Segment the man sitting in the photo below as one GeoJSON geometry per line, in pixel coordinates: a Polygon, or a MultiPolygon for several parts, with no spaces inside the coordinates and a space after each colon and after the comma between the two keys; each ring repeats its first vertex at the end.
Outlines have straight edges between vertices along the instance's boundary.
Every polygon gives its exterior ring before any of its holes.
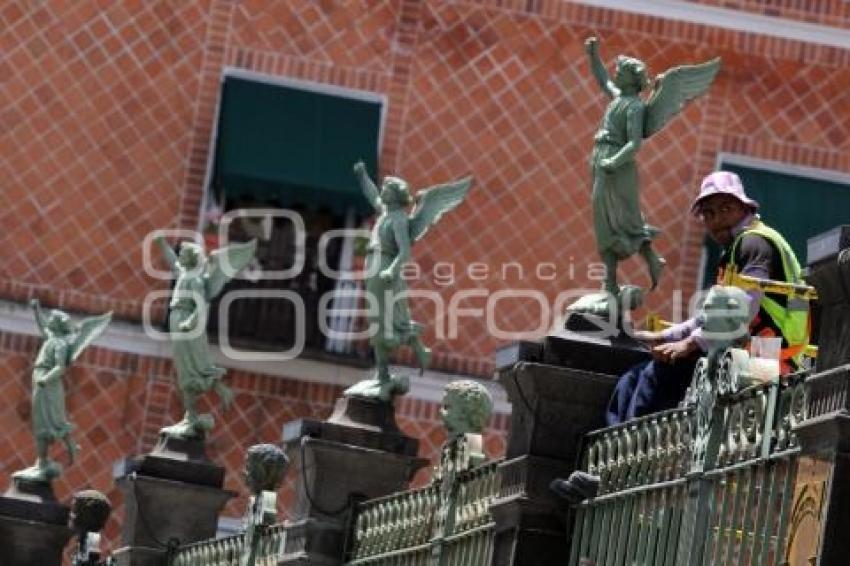
{"type": "MultiPolygon", "coordinates": [[[[791,248],[780,234],[763,223],[756,212],[760,204],[747,196],[740,178],[735,173],[720,171],[709,175],[703,180],[699,194],[692,205],[691,212],[701,220],[707,233],[724,248],[717,276],[717,284],[731,284],[733,274],[793,283],[802,283],[800,266],[791,248]]],[[[607,426],[613,426],[637,417],[675,407],[680,403],[689,384],[697,361],[709,347],[702,337],[701,319],[695,317],[661,332],[638,331],[634,337],[651,345],[652,360],[637,365],[626,372],[618,382],[606,413],[607,426]]],[[[748,289],[750,316],[749,335],[782,337],[781,365],[784,374],[797,369],[799,358],[808,343],[808,303],[780,295],[748,289]]],[[[555,479],[550,486],[556,493],[575,502],[594,496],[599,479],[582,472],[574,472],[568,480],[555,479]]]]}

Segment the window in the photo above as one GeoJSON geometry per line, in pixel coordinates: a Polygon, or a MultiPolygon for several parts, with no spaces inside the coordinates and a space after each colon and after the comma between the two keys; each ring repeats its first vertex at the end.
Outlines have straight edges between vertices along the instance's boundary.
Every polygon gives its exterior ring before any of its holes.
{"type": "MultiPolygon", "coordinates": [[[[241,72],[227,72],[223,82],[213,162],[210,177],[208,201],[218,203],[222,212],[241,210],[288,210],[299,214],[304,226],[303,268],[297,275],[285,279],[233,280],[227,290],[295,291],[305,304],[305,354],[315,358],[337,353],[349,358],[366,357],[367,351],[353,344],[328,341],[318,324],[317,313],[322,295],[353,287],[352,281],[337,281],[320,271],[319,243],[323,234],[334,229],[356,227],[373,212],[351,171],[356,160],[363,160],[372,175],[376,173],[384,101],[377,95],[298,82],[274,80],[241,72]]],[[[286,350],[294,343],[297,323],[295,308],[291,301],[274,298],[252,298],[233,301],[228,318],[228,336],[234,346],[262,350],[286,350]]],[[[296,226],[288,217],[256,215],[250,218],[236,218],[230,226],[230,240],[258,239],[256,274],[286,270],[299,262],[296,226]]],[[[332,270],[350,270],[355,259],[353,239],[333,238],[325,251],[324,260],[332,270]]],[[[217,302],[209,320],[211,330],[217,330],[217,302]]]]}

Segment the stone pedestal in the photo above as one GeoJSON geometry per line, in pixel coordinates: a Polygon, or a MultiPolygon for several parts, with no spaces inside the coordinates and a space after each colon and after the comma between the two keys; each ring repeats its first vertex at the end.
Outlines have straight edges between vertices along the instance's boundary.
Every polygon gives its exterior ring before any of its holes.
{"type": "Polygon", "coordinates": [[[11,486],[4,495],[0,496],[0,562],[5,566],[61,566],[64,548],[72,535],[72,531],[67,527],[69,512],[68,507],[57,502],[49,483],[41,482],[28,482],[13,477],[11,486]]]}
{"type": "Polygon", "coordinates": [[[795,428],[800,443],[801,453],[794,485],[794,497],[784,558],[787,564],[817,564],[823,566],[847,565],[847,541],[850,537],[850,249],[837,250],[838,246],[850,243],[850,227],[843,227],[809,241],[809,256],[816,262],[809,265],[807,279],[818,291],[820,312],[819,349],[815,373],[806,379],[804,419],[795,428]]]}
{"type": "Polygon", "coordinates": [[[507,369],[520,362],[532,362],[611,375],[618,376],[634,365],[649,358],[648,348],[623,333],[608,336],[600,335],[586,319],[586,315],[574,314],[567,320],[568,329],[555,334],[549,335],[536,342],[527,341],[517,342],[498,349],[495,354],[497,369],[507,369]]]}
{"type": "Polygon", "coordinates": [[[570,347],[595,352],[597,366],[605,373],[600,373],[525,361],[497,370],[497,378],[507,392],[512,406],[510,434],[505,462],[500,465],[501,484],[500,495],[490,508],[496,520],[495,550],[492,565],[497,566],[561,566],[569,555],[568,535],[571,518],[568,507],[549,490],[549,482],[558,477],[566,477],[577,468],[584,434],[605,426],[604,411],[617,380],[616,374],[626,363],[633,364],[647,357],[637,349],[628,349],[622,352],[609,346],[606,353],[601,344],[590,344],[583,338],[572,344],[567,336],[550,337],[541,344],[542,359],[554,359],[553,348],[560,352],[561,359],[574,357],[570,347]]]}
{"type": "Polygon", "coordinates": [[[113,553],[118,566],[167,566],[169,548],[215,537],[220,512],[229,499],[235,496],[234,492],[222,489],[225,470],[207,460],[203,447],[203,440],[184,441],[162,438],[156,448],[149,454],[124,460],[116,465],[116,482],[123,492],[125,504],[125,516],[122,529],[122,547],[113,553]]]}
{"type": "Polygon", "coordinates": [[[281,564],[339,565],[343,563],[349,518],[354,505],[358,502],[406,489],[411,478],[428,461],[417,457],[418,441],[402,434],[396,425],[393,406],[387,403],[353,397],[339,399],[330,418],[324,421],[304,419],[285,424],[283,436],[296,479],[297,500],[291,523],[287,531],[286,546],[281,564]]]}
{"type": "MultiPolygon", "coordinates": [[[[825,252],[816,257],[818,261],[808,266],[806,279],[808,283],[816,288],[818,293],[817,309],[818,329],[818,356],[816,364],[817,371],[821,372],[850,362],[850,297],[850,247],[840,251],[825,252]]],[[[850,238],[850,227],[844,227],[836,233],[839,243],[850,238]]],[[[818,238],[813,238],[809,245],[810,249],[818,238]]]]}

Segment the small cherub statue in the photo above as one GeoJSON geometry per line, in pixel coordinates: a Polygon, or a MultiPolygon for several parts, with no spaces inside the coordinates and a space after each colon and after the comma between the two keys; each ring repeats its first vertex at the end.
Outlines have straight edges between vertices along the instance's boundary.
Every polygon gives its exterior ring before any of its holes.
{"type": "Polygon", "coordinates": [[[604,290],[616,296],[619,292],[616,273],[618,263],[639,252],[647,263],[653,290],[658,284],[665,262],[652,247],[652,241],[659,233],[658,229],[647,224],[640,208],[639,185],[636,156],[643,140],[660,131],[671,118],[680,112],[686,102],[706,92],[720,68],[720,58],[702,64],[673,67],[656,78],[652,92],[645,102],[640,95],[650,84],[647,66],[641,61],[632,57],[618,56],[613,81],[609,76],[599,55],[597,38],[591,37],[584,42],[593,74],[603,92],[611,99],[595,137],[591,163],[593,184],[592,189],[593,219],[598,251],[606,267],[604,290]]]}
{"type": "Polygon", "coordinates": [[[176,279],[169,306],[168,325],[178,386],[186,413],[180,422],[162,429],[161,434],[174,438],[189,439],[202,438],[214,425],[213,417],[209,414],[198,414],[196,406],[198,397],[211,390],[215,390],[226,409],[232,401],[232,393],[222,380],[225,370],[215,365],[210,352],[205,328],[210,301],[220,293],[226,283],[251,261],[256,249],[256,241],[231,245],[214,251],[207,257],[202,246],[193,242],[182,241],[177,255],[162,237],[158,236],[155,240],[159,246],[176,279]]]}
{"type": "Polygon", "coordinates": [[[67,420],[63,379],[66,369],[77,359],[84,349],[102,334],[111,319],[111,312],[98,316],[86,318],[78,325],[73,324],[68,314],[59,310],[53,310],[46,316],[36,298],[29,302],[34,311],[37,326],[44,340],[36,357],[32,375],[32,429],[36,444],[37,460],[33,466],[14,473],[12,477],[32,481],[49,482],[59,476],[62,469],[60,464],[50,459],[48,453],[50,445],[60,439],[67,449],[69,464],[73,463],[78,446],[71,437],[73,425],[67,420]]]}
{"type": "Polygon", "coordinates": [[[452,382],[446,387],[440,412],[448,437],[442,449],[440,463],[434,474],[433,480],[452,476],[482,464],[486,459],[483,448],[483,438],[482,433],[490,418],[493,408],[493,400],[488,390],[482,384],[472,380],[460,380],[452,382]]]}
{"type": "Polygon", "coordinates": [[[388,401],[395,395],[405,394],[410,386],[406,377],[390,375],[389,357],[393,350],[405,344],[413,348],[422,372],[430,364],[431,351],[423,345],[420,335],[423,326],[411,320],[407,298],[407,287],[401,273],[404,264],[410,257],[412,244],[420,240],[431,226],[435,225],[442,215],[458,206],[465,198],[472,182],[471,177],[419,191],[413,211],[408,215],[407,208],[413,201],[408,183],[402,179],[390,176],[384,178],[380,192],[368,175],[364,163],[358,162],[353,168],[363,192],[379,216],[372,231],[366,263],[366,293],[377,309],[370,308],[369,324],[373,332],[369,341],[374,349],[377,367],[375,379],[363,381],[346,390],[345,395],[373,398],[388,401]]]}

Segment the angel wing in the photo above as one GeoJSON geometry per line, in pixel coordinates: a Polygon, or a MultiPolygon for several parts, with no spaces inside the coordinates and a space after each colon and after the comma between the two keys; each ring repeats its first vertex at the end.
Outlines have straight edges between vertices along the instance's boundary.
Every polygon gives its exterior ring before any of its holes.
{"type": "Polygon", "coordinates": [[[417,203],[412,212],[409,219],[409,229],[411,243],[420,240],[431,226],[435,224],[441,218],[443,214],[453,209],[463,201],[472,183],[472,177],[470,176],[454,182],[436,186],[420,191],[417,197],[417,203]]]}
{"type": "Polygon", "coordinates": [[[69,348],[69,363],[73,362],[82,352],[88,346],[102,334],[110,322],[112,315],[112,310],[102,315],[86,318],[78,325],[76,334],[69,348]]]}
{"type": "Polygon", "coordinates": [[[654,89],[646,104],[644,131],[644,138],[649,137],[663,128],[670,119],[682,110],[686,102],[705,93],[720,69],[720,57],[701,64],[679,66],[668,70],[656,78],[654,89]]]}
{"type": "Polygon", "coordinates": [[[254,256],[257,244],[256,239],[245,243],[232,244],[224,248],[221,248],[210,253],[207,266],[207,278],[206,287],[207,299],[210,300],[219,294],[226,283],[248,264],[254,256]]]}

